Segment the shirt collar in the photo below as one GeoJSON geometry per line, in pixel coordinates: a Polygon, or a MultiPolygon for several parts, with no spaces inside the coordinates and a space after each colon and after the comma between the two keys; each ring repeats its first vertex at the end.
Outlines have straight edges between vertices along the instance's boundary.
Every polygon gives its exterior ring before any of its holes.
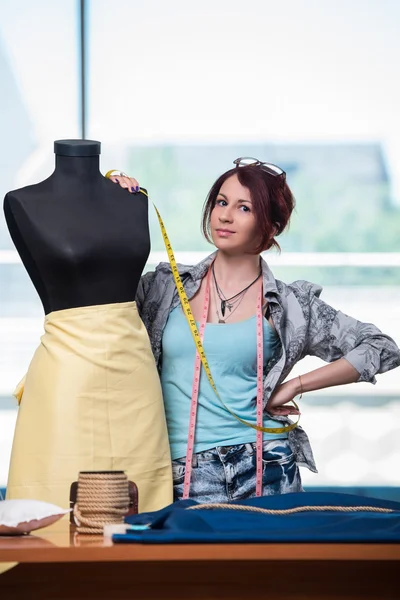
{"type": "MultiPolygon", "coordinates": [[[[217,250],[195,265],[190,265],[192,266],[177,264],[178,270],[180,276],[189,276],[194,282],[203,279],[209,268],[216,256],[218,251],[217,250]]],[[[274,276],[266,261],[261,257],[263,279],[264,297],[268,294],[274,294],[279,295],[276,281],[274,276]]],[[[171,266],[169,262],[163,262],[158,265],[157,270],[163,270],[171,273],[172,271],[171,266]]]]}

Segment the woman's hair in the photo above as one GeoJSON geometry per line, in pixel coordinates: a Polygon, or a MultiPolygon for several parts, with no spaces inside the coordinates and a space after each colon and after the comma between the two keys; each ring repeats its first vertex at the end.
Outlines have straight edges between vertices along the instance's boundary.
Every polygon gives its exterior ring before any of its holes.
{"type": "Polygon", "coordinates": [[[295,205],[295,200],[290,189],[285,180],[280,176],[271,175],[259,166],[250,165],[241,167],[236,167],[223,174],[215,181],[208,194],[203,207],[202,224],[202,231],[208,242],[212,243],[210,224],[211,213],[215,205],[222,184],[231,176],[237,175],[240,184],[249,189],[256,221],[260,242],[254,251],[256,255],[275,246],[280,252],[280,247],[275,237],[283,232],[289,223],[290,217],[295,205]],[[274,228],[278,229],[274,235],[274,228]]]}

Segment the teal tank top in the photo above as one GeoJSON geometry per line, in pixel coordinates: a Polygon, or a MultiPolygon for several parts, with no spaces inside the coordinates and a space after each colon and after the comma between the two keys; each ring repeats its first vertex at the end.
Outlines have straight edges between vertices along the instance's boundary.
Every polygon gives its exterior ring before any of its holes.
{"type": "MultiPolygon", "coordinates": [[[[233,412],[246,421],[256,425],[257,374],[256,335],[256,315],[248,319],[230,324],[206,324],[203,345],[215,384],[222,399],[233,412]]],[[[171,311],[163,334],[161,380],[172,459],[186,457],[190,409],[195,357],[195,345],[188,323],[180,305],[171,311]]],[[[201,373],[196,425],[194,452],[200,452],[218,446],[227,446],[247,443],[256,441],[256,430],[244,425],[230,414],[222,405],[211,386],[203,367],[201,373]]],[[[264,354],[264,365],[280,347],[279,337],[264,317],[263,322],[264,354]]],[[[282,423],[269,419],[264,419],[264,427],[280,427],[282,423]]],[[[263,433],[264,439],[286,438],[287,434],[271,434],[263,433]]]]}

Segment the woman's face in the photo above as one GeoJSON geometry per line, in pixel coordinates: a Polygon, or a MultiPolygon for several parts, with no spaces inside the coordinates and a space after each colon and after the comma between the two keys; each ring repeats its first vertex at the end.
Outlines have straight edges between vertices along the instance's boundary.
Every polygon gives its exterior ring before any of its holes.
{"type": "Polygon", "coordinates": [[[257,242],[256,229],[256,223],[249,189],[241,185],[236,175],[231,175],[222,185],[216,200],[216,203],[211,213],[210,223],[211,235],[214,243],[217,248],[224,251],[235,254],[247,252],[251,252],[257,242]]]}

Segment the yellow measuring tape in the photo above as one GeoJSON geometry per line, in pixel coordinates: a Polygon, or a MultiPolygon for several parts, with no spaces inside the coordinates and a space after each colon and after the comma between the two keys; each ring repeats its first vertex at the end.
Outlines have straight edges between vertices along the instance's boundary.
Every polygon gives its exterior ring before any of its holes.
{"type": "MultiPolygon", "coordinates": [[[[178,294],[192,334],[195,344],[208,379],[217,397],[223,406],[232,416],[243,424],[258,431],[275,434],[286,433],[297,427],[300,419],[300,414],[297,421],[291,425],[275,428],[269,428],[258,426],[244,420],[237,415],[224,403],[219,394],[211,374],[211,372],[196,324],[196,322],[191,311],[190,305],[179,274],[177,265],[173,251],[163,222],[160,214],[154,203],[152,202],[158,218],[163,238],[178,294]]],[[[114,169],[107,172],[105,176],[108,180],[114,171],[114,169]]],[[[146,191],[140,188],[140,192],[149,198],[146,191]]],[[[298,409],[296,402],[292,400],[294,406],[298,409]]]]}

